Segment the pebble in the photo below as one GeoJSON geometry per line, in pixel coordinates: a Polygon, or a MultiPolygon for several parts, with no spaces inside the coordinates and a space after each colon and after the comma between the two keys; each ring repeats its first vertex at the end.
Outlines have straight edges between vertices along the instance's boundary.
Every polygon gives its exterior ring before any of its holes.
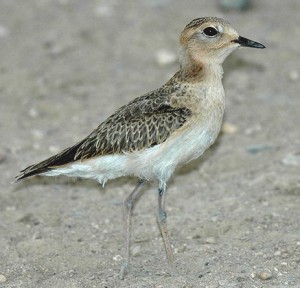
{"type": "Polygon", "coordinates": [[[282,162],[284,165],[291,166],[298,166],[299,168],[300,164],[300,153],[293,154],[289,153],[291,154],[287,154],[282,160],[282,162]]]}
{"type": "Polygon", "coordinates": [[[208,244],[216,244],[216,238],[214,237],[209,237],[205,239],[205,243],[208,244]]]}
{"type": "Polygon", "coordinates": [[[94,222],[91,222],[91,226],[95,229],[99,229],[100,228],[98,224],[94,222]]]}
{"type": "Polygon", "coordinates": [[[0,274],[0,283],[3,283],[7,281],[7,279],[4,275],[0,274]]]}
{"type": "Polygon", "coordinates": [[[141,254],[140,255],[141,247],[137,245],[138,246],[134,246],[131,252],[131,253],[133,257],[140,256],[141,254]]]}
{"type": "Polygon", "coordinates": [[[0,38],[2,38],[6,37],[9,33],[8,29],[5,27],[1,25],[0,26],[0,38]]]}
{"type": "Polygon", "coordinates": [[[269,270],[265,270],[263,271],[262,271],[258,273],[257,272],[257,277],[262,280],[267,280],[272,279],[273,275],[271,271],[269,270]]]}
{"type": "Polygon", "coordinates": [[[262,152],[273,151],[277,148],[276,147],[272,145],[264,144],[255,144],[257,145],[252,145],[247,147],[246,150],[248,153],[254,155],[262,152]]]}
{"type": "Polygon", "coordinates": [[[43,139],[44,137],[44,132],[40,130],[36,129],[33,129],[30,131],[33,137],[37,140],[43,139]]]}
{"type": "Polygon", "coordinates": [[[233,124],[228,122],[224,122],[222,126],[222,132],[225,134],[235,134],[238,130],[238,126],[237,126],[233,124]]]}
{"type": "Polygon", "coordinates": [[[219,280],[218,282],[219,286],[227,286],[227,281],[225,280],[219,280]]]}
{"type": "Polygon", "coordinates": [[[39,115],[38,111],[34,108],[32,108],[34,107],[30,108],[28,112],[29,116],[33,118],[37,118],[39,115]]]}
{"type": "Polygon", "coordinates": [[[256,124],[253,126],[249,127],[245,130],[245,134],[248,135],[250,135],[257,132],[261,130],[262,128],[260,124],[256,124]]]}
{"type": "Polygon", "coordinates": [[[174,248],[174,252],[175,254],[180,253],[182,253],[186,250],[187,246],[185,243],[183,245],[178,247],[174,248]]]}
{"type": "Polygon", "coordinates": [[[3,151],[0,150],[0,164],[4,162],[6,160],[6,156],[3,151]]]}
{"type": "Polygon", "coordinates": [[[102,4],[103,5],[98,5],[95,10],[95,14],[98,16],[103,17],[109,17],[113,15],[114,13],[114,7],[110,5],[106,5],[102,4]]]}
{"type": "Polygon", "coordinates": [[[49,152],[53,153],[57,153],[61,150],[58,146],[54,145],[50,145],[48,148],[49,152]]]}
{"type": "Polygon", "coordinates": [[[157,8],[166,6],[173,0],[144,0],[144,1],[148,6],[157,8]]]}
{"type": "Polygon", "coordinates": [[[279,250],[275,252],[274,251],[274,256],[280,256],[281,255],[281,251],[279,250]]]}
{"type": "Polygon", "coordinates": [[[219,0],[219,6],[224,10],[245,10],[249,8],[251,3],[251,0],[219,0]]]}
{"type": "Polygon", "coordinates": [[[290,70],[288,76],[290,81],[291,80],[293,82],[295,82],[299,80],[299,74],[297,70],[290,70]]]}
{"type": "Polygon", "coordinates": [[[122,256],[120,255],[115,255],[113,258],[114,261],[120,262],[122,260],[122,256]]]}
{"type": "Polygon", "coordinates": [[[33,143],[33,149],[38,150],[40,150],[41,146],[39,143],[33,143]]]}
{"type": "Polygon", "coordinates": [[[225,10],[245,10],[250,7],[251,1],[249,0],[220,0],[218,1],[221,8],[225,10]]]}
{"type": "Polygon", "coordinates": [[[162,49],[157,51],[155,56],[157,64],[161,66],[165,66],[170,65],[176,62],[177,60],[177,55],[174,53],[170,51],[165,49],[162,49]]]}

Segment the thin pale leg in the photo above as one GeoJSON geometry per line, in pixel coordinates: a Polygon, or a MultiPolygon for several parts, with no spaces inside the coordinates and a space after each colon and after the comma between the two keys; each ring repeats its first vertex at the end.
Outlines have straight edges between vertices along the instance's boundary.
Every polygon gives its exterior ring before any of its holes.
{"type": "Polygon", "coordinates": [[[158,194],[158,222],[163,239],[165,247],[167,257],[170,267],[172,270],[173,273],[174,271],[174,258],[172,248],[170,243],[168,231],[167,226],[167,214],[165,210],[165,199],[166,189],[165,185],[162,185],[162,187],[159,187],[158,194]]]}
{"type": "Polygon", "coordinates": [[[131,229],[131,214],[134,201],[141,191],[142,186],[143,188],[144,180],[140,179],[137,185],[130,195],[125,199],[123,207],[123,214],[124,228],[125,248],[125,252],[124,256],[119,275],[119,278],[123,280],[125,275],[128,271],[129,267],[130,253],[131,229]]]}

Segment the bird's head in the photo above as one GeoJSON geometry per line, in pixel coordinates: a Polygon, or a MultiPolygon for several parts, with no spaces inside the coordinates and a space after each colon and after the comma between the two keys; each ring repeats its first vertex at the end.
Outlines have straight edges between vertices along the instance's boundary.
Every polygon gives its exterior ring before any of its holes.
{"type": "Polygon", "coordinates": [[[221,64],[232,51],[241,46],[256,48],[265,48],[265,46],[259,43],[240,36],[234,28],[226,21],[220,18],[212,17],[196,18],[186,26],[182,32],[180,37],[181,51],[181,64],[185,64],[184,62],[200,63],[205,64],[216,63],[221,64]]]}

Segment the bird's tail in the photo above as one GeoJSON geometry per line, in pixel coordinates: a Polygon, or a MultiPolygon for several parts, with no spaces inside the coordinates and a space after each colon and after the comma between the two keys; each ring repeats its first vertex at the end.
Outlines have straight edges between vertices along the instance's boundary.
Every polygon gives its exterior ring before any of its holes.
{"type": "Polygon", "coordinates": [[[82,144],[84,140],[80,142],[69,148],[68,148],[57,154],[37,164],[32,165],[28,167],[23,170],[21,170],[19,175],[15,177],[15,181],[13,182],[17,182],[25,178],[32,176],[41,174],[53,169],[55,169],[55,167],[64,165],[74,161],[75,160],[75,156],[78,149],[82,144]]]}

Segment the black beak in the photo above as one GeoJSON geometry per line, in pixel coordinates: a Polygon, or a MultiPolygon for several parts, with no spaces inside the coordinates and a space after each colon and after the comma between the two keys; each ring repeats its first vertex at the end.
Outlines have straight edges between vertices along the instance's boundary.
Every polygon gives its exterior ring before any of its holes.
{"type": "Polygon", "coordinates": [[[238,39],[232,41],[239,44],[244,47],[261,48],[259,49],[267,48],[264,45],[259,43],[243,37],[239,36],[238,39]]]}

